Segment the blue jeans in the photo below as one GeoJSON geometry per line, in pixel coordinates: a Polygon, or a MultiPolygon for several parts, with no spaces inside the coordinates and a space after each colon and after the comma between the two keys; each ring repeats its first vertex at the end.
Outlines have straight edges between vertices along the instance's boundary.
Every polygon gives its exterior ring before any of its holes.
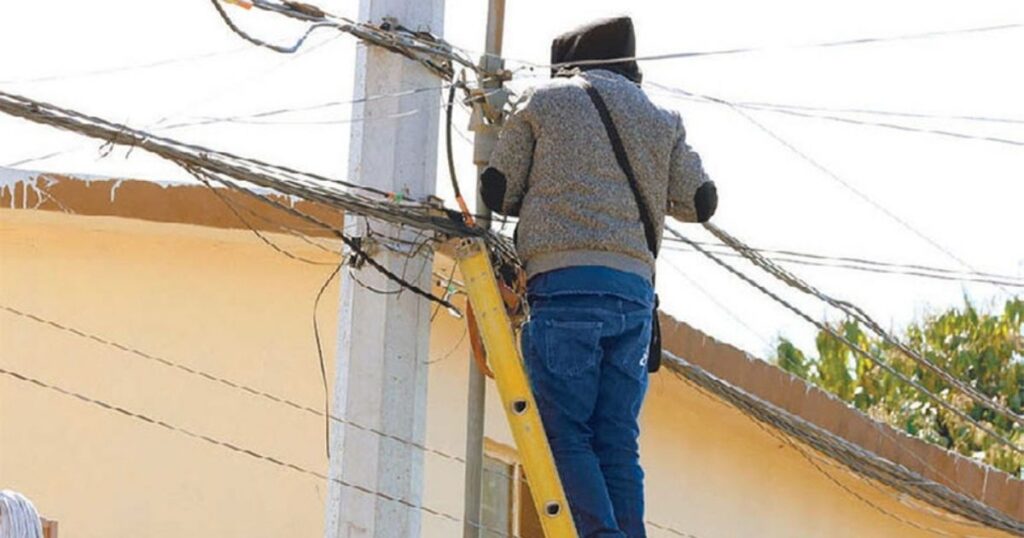
{"type": "Polygon", "coordinates": [[[583,538],[612,537],[645,538],[644,520],[643,472],[639,463],[638,441],[639,433],[638,417],[648,383],[646,362],[652,324],[653,289],[650,282],[636,275],[602,267],[582,266],[541,273],[528,282],[530,317],[521,334],[524,359],[545,428],[579,534],[583,538]]]}

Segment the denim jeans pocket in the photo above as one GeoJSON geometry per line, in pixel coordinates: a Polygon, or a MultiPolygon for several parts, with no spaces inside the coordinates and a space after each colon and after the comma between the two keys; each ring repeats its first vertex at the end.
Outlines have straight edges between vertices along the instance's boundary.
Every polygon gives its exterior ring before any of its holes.
{"type": "Polygon", "coordinates": [[[643,381],[648,373],[647,364],[650,359],[649,354],[652,326],[652,322],[649,315],[646,319],[627,321],[627,330],[616,338],[612,345],[611,362],[614,366],[635,380],[643,381]]]}
{"type": "Polygon", "coordinates": [[[543,361],[548,371],[557,376],[571,378],[581,376],[586,372],[597,367],[601,357],[600,339],[603,323],[596,321],[568,321],[545,319],[536,321],[535,331],[540,331],[538,340],[543,354],[543,361]]]}

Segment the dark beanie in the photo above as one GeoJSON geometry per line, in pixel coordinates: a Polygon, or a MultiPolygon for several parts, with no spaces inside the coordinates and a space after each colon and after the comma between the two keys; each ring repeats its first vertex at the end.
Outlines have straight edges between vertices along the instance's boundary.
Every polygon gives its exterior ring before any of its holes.
{"type": "Polygon", "coordinates": [[[575,66],[575,62],[587,60],[613,60],[621,58],[633,58],[636,54],[636,41],[633,23],[630,17],[618,17],[593,22],[564,34],[553,40],[551,52],[552,76],[556,76],[561,69],[570,70],[576,68],[581,70],[600,69],[616,72],[637,83],[642,82],[642,74],[636,61],[630,60],[602,63],[590,63],[575,66]]]}

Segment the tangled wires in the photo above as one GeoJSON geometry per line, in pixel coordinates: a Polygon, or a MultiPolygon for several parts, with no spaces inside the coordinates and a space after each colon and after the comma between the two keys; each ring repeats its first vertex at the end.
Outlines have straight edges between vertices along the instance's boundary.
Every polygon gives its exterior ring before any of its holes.
{"type": "Polygon", "coordinates": [[[10,490],[0,490],[0,538],[43,538],[42,524],[36,509],[30,500],[21,494],[10,490]]]}

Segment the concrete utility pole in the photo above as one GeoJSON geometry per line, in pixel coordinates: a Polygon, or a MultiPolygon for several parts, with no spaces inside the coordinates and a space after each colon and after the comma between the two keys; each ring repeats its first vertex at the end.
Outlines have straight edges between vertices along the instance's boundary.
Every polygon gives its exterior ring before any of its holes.
{"type": "MultiPolygon", "coordinates": [[[[467,418],[466,465],[465,475],[464,538],[479,538],[481,534],[480,526],[482,497],[483,445],[485,426],[486,381],[475,360],[469,359],[467,418]]],[[[485,55],[481,62],[482,66],[489,70],[497,66],[502,50],[504,28],[505,0],[490,0],[485,41],[485,55]]],[[[477,179],[487,165],[497,134],[495,129],[480,123],[480,117],[473,123],[476,130],[474,144],[474,162],[477,166],[477,179]]],[[[490,226],[490,212],[484,205],[478,191],[476,209],[480,226],[490,226]]],[[[500,81],[494,82],[500,87],[500,81]]]]}
{"type": "MultiPolygon", "coordinates": [[[[368,289],[393,290],[397,285],[370,268],[343,268],[336,378],[333,403],[336,416],[421,445],[425,440],[430,304],[412,293],[380,294],[368,289]]],[[[380,48],[360,46],[357,53],[354,99],[437,86],[439,92],[422,92],[354,104],[352,116],[372,120],[352,124],[348,177],[359,184],[421,198],[435,193],[441,80],[417,63],[380,48]],[[373,118],[405,114],[409,115],[372,122],[373,118]]],[[[329,476],[416,506],[422,504],[424,453],[411,445],[332,421],[329,476]]],[[[403,504],[330,481],[325,526],[325,538],[419,538],[421,527],[421,510],[403,504]]],[[[443,33],[444,0],[360,0],[359,20],[381,23],[387,17],[412,30],[427,30],[439,36],[443,33]]],[[[410,260],[406,278],[426,290],[431,290],[432,258],[410,260]]],[[[407,257],[372,244],[366,244],[376,259],[397,274],[402,274],[407,257]]],[[[383,222],[373,221],[373,230],[393,234],[397,230],[383,222]]],[[[354,226],[365,236],[361,218],[347,217],[346,226],[354,226]]]]}

